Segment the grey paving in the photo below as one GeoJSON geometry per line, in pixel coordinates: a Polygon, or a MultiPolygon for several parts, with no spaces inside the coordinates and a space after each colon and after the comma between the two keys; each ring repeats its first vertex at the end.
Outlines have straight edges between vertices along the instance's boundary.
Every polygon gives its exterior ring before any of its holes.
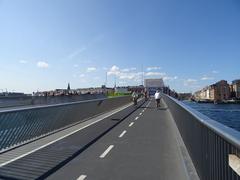
{"type": "Polygon", "coordinates": [[[189,179],[189,173],[186,165],[186,159],[182,154],[182,143],[180,146],[178,138],[180,138],[173,120],[166,106],[162,103],[162,108],[156,110],[154,102],[153,101],[148,108],[146,102],[142,107],[138,108],[131,106],[92,125],[42,149],[0,168],[0,178],[7,179],[52,179],[54,180],[69,179],[67,180],[76,179],[82,175],[87,175],[86,179],[101,180],[124,179],[129,180],[140,179],[157,179],[170,180],[175,179],[184,180],[189,179]],[[103,158],[98,157],[111,145],[114,145],[113,149],[103,158]],[[126,129],[126,134],[121,138],[118,137],[126,129]],[[146,107],[146,109],[141,116],[139,115],[146,107]],[[134,123],[130,128],[129,125],[132,121],[134,123]],[[139,119],[135,120],[138,115],[139,119]]]}
{"type": "Polygon", "coordinates": [[[100,120],[110,116],[132,105],[131,104],[131,103],[121,107],[120,107],[107,113],[104,113],[98,116],[93,118],[89,118],[89,119],[74,126],[70,126],[70,127],[63,130],[47,136],[32,142],[25,145],[12,150],[5,153],[1,153],[0,156],[0,167],[4,164],[12,160],[13,159],[35,150],[35,149],[39,149],[41,147],[69,134],[83,128],[84,127],[88,125],[96,122],[100,120]]]}
{"type": "MultiPolygon", "coordinates": [[[[130,107],[126,108],[119,112],[113,114],[108,117],[69,136],[63,139],[41,149],[24,157],[10,163],[4,166],[0,167],[0,178],[5,179],[44,179],[50,174],[54,172],[76,156],[82,153],[86,149],[123,120],[127,116],[137,109],[131,105],[130,107]]],[[[89,121],[95,121],[92,119],[85,123],[89,123],[89,121]]],[[[13,153],[9,151],[8,156],[10,156],[9,154],[13,153]]]]}
{"type": "Polygon", "coordinates": [[[58,171],[47,178],[52,180],[61,179],[76,179],[82,175],[87,175],[86,179],[101,180],[123,180],[121,179],[130,180],[138,179],[137,180],[145,179],[158,180],[174,180],[172,179],[184,180],[189,179],[189,172],[188,172],[177,141],[174,123],[166,106],[159,109],[155,108],[153,101],[143,114],[141,117],[139,114],[144,108],[144,106],[135,112],[110,132],[80,155],[58,171]],[[115,146],[104,159],[98,157],[111,145],[115,146]],[[128,132],[121,138],[117,137],[125,130],[128,132]],[[129,127],[130,122],[134,122],[133,126],[129,127]],[[134,120],[136,116],[138,116],[139,120],[134,120]]]}

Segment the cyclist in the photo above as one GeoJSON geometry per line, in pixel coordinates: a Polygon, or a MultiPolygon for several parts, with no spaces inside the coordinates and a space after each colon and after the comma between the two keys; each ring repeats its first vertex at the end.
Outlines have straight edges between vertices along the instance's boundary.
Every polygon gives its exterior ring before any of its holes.
{"type": "Polygon", "coordinates": [[[154,96],[156,101],[156,104],[157,108],[160,107],[160,103],[161,95],[159,90],[157,90],[154,96]]]}
{"type": "Polygon", "coordinates": [[[147,89],[144,93],[145,101],[149,100],[148,99],[148,94],[147,89]]]}
{"type": "Polygon", "coordinates": [[[132,97],[132,98],[134,105],[137,105],[138,94],[134,91],[133,90],[132,97]]]}

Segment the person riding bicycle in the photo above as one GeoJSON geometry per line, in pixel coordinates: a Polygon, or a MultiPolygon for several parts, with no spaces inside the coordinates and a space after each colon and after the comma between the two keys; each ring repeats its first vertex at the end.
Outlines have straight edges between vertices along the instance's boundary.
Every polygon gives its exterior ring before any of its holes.
{"type": "Polygon", "coordinates": [[[160,103],[161,95],[159,90],[157,90],[154,96],[156,101],[156,104],[157,108],[160,107],[160,103]]]}
{"type": "Polygon", "coordinates": [[[147,89],[144,93],[145,101],[149,100],[148,99],[148,94],[147,89]]]}
{"type": "Polygon", "coordinates": [[[132,95],[132,99],[134,103],[134,105],[137,105],[138,94],[135,92],[137,91],[133,91],[132,95]]]}

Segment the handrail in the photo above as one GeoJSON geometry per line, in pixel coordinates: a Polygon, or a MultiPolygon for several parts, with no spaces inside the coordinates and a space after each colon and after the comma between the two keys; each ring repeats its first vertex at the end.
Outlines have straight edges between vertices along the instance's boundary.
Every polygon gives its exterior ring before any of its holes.
{"type": "Polygon", "coordinates": [[[83,121],[86,119],[119,107],[126,104],[130,102],[130,96],[122,96],[124,97],[106,98],[65,103],[59,104],[38,106],[13,109],[9,109],[0,111],[0,152],[3,152],[12,148],[55,132],[83,121]]]}
{"type": "Polygon", "coordinates": [[[239,170],[240,164],[240,132],[226,126],[218,122],[213,120],[179,101],[167,95],[163,95],[163,98],[167,105],[177,126],[183,140],[186,146],[190,156],[194,164],[196,170],[200,178],[205,180],[240,180],[240,174],[239,170]]]}
{"type": "MultiPolygon", "coordinates": [[[[0,113],[13,112],[22,111],[26,110],[39,109],[53,107],[59,107],[61,106],[72,105],[86,103],[90,102],[103,101],[111,98],[100,98],[98,99],[94,99],[77,101],[71,102],[61,103],[45,105],[36,105],[24,107],[15,107],[7,109],[3,109],[1,110],[0,108],[0,113]]],[[[125,97],[129,97],[127,96],[123,96],[119,97],[113,97],[110,99],[125,97]]]]}
{"type": "Polygon", "coordinates": [[[207,127],[212,130],[217,134],[228,141],[233,144],[240,149],[240,132],[225,125],[214,120],[213,120],[205,115],[194,109],[175,99],[174,98],[167,95],[165,96],[167,96],[173,100],[176,103],[187,111],[193,116],[201,123],[205,125],[207,127]]]}

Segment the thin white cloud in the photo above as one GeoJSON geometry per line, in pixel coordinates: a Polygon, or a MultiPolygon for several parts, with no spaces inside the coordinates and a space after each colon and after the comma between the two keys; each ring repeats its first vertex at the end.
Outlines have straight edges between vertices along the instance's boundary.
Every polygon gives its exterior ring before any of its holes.
{"type": "Polygon", "coordinates": [[[78,64],[74,64],[75,69],[76,68],[80,66],[78,64]]]}
{"type": "Polygon", "coordinates": [[[132,74],[128,73],[121,73],[121,75],[119,75],[119,79],[126,79],[131,80],[135,78],[136,76],[136,74],[130,73],[132,74]]]}
{"type": "Polygon", "coordinates": [[[113,65],[107,73],[107,75],[119,75],[120,73],[120,68],[118,66],[114,65],[114,67],[113,65]]]}
{"type": "Polygon", "coordinates": [[[86,51],[87,48],[85,47],[81,47],[83,48],[80,48],[70,53],[68,56],[69,59],[73,59],[74,58],[83,52],[86,51]]]}
{"type": "Polygon", "coordinates": [[[95,67],[88,67],[86,71],[89,72],[93,72],[97,70],[95,67]]]}
{"type": "MultiPolygon", "coordinates": [[[[116,76],[120,80],[133,81],[138,82],[142,80],[143,74],[143,72],[136,72],[134,71],[138,69],[134,68],[136,67],[128,68],[121,69],[117,66],[115,65],[111,67],[107,73],[109,76],[112,75],[116,76]]],[[[153,77],[155,76],[163,78],[163,80],[168,81],[172,81],[178,79],[178,77],[176,76],[168,76],[166,73],[162,72],[150,71],[152,72],[146,72],[144,75],[145,77],[149,77],[153,76],[153,77]]],[[[158,69],[161,67],[151,67],[151,69],[158,69]]],[[[126,81],[121,81],[124,82],[126,81]]]]}
{"type": "Polygon", "coordinates": [[[48,63],[43,61],[39,61],[38,63],[37,61],[37,67],[47,69],[45,68],[49,68],[49,64],[48,63]]]}
{"type": "Polygon", "coordinates": [[[191,86],[196,85],[197,81],[198,80],[194,79],[188,78],[190,79],[184,80],[184,86],[191,86]]]}
{"type": "Polygon", "coordinates": [[[213,80],[214,78],[215,77],[204,76],[200,79],[204,81],[207,80],[213,80]]]}
{"type": "Polygon", "coordinates": [[[152,67],[147,67],[147,71],[158,70],[160,70],[162,68],[158,66],[154,66],[152,67]]]}
{"type": "Polygon", "coordinates": [[[122,72],[129,72],[131,70],[127,68],[124,69],[122,69],[122,72]]]}
{"type": "Polygon", "coordinates": [[[127,80],[132,81],[138,81],[136,80],[141,79],[142,73],[143,72],[133,72],[137,69],[135,67],[129,68],[120,69],[118,66],[115,65],[111,67],[108,72],[107,71],[108,76],[114,75],[115,76],[121,80],[123,81],[121,82],[126,82],[123,80],[129,81],[127,80]]]}
{"type": "Polygon", "coordinates": [[[120,71],[124,72],[128,72],[137,70],[137,68],[133,67],[131,68],[125,68],[120,71]]]}
{"type": "Polygon", "coordinates": [[[19,63],[24,64],[26,64],[29,63],[25,60],[20,60],[19,63]]]}
{"type": "Polygon", "coordinates": [[[120,72],[122,73],[118,74],[119,79],[124,80],[132,80],[137,81],[142,78],[142,72],[120,72]]]}
{"type": "Polygon", "coordinates": [[[171,76],[167,76],[163,77],[163,80],[166,81],[171,81],[179,79],[178,78],[178,76],[170,77],[171,76]]]}
{"type": "Polygon", "coordinates": [[[146,75],[144,76],[166,76],[166,73],[158,72],[148,72],[144,74],[146,75]]]}
{"type": "Polygon", "coordinates": [[[85,74],[80,74],[79,77],[81,78],[85,77],[85,74]]]}
{"type": "Polygon", "coordinates": [[[214,74],[218,74],[219,72],[220,71],[213,70],[212,73],[214,74]]]}
{"type": "Polygon", "coordinates": [[[125,81],[119,81],[118,83],[122,85],[127,85],[127,82],[125,81]]]}

